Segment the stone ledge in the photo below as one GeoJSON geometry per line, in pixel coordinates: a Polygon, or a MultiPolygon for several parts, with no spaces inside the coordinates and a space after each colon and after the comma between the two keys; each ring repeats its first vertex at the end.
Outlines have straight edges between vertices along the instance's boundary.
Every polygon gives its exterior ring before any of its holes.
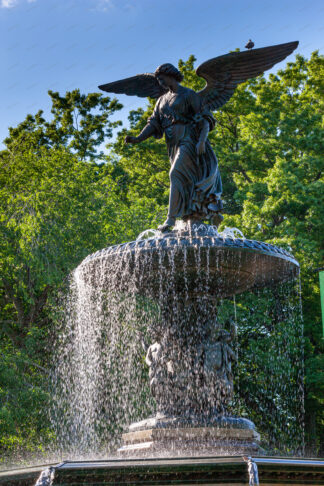
{"type": "Polygon", "coordinates": [[[159,412],[155,416],[144,419],[138,422],[132,423],[129,427],[129,432],[152,429],[172,429],[201,428],[234,429],[242,429],[255,430],[255,425],[251,420],[239,417],[223,416],[217,416],[216,411],[214,416],[210,417],[192,415],[188,416],[169,416],[159,412]]]}
{"type": "Polygon", "coordinates": [[[122,437],[125,444],[132,444],[140,442],[161,441],[168,440],[185,441],[197,439],[201,440],[218,439],[223,439],[228,440],[232,439],[239,440],[249,440],[260,441],[260,435],[255,430],[251,429],[220,428],[212,427],[190,428],[156,429],[140,430],[123,434],[122,437]]]}
{"type": "Polygon", "coordinates": [[[155,457],[186,456],[212,455],[214,456],[227,454],[244,455],[248,455],[260,453],[260,448],[258,444],[260,436],[254,428],[216,427],[207,427],[153,428],[131,431],[123,434],[123,446],[118,450],[118,454],[124,457],[146,457],[150,456],[155,457]]]}
{"type": "Polygon", "coordinates": [[[259,447],[257,443],[251,440],[225,439],[203,439],[173,440],[165,440],[131,443],[123,445],[118,451],[118,455],[122,457],[136,457],[141,458],[150,457],[154,458],[183,457],[216,456],[220,456],[228,454],[233,455],[254,455],[259,453],[259,447]]]}

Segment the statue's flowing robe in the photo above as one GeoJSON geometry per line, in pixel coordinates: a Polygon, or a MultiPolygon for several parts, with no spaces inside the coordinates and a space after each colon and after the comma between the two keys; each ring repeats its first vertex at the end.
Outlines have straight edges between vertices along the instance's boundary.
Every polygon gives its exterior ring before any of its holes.
{"type": "Polygon", "coordinates": [[[205,215],[207,219],[222,208],[221,194],[222,190],[222,184],[217,159],[207,139],[205,153],[197,155],[196,148],[204,120],[208,121],[210,131],[215,127],[215,121],[210,111],[202,110],[202,101],[200,96],[193,90],[180,86],[177,93],[169,92],[159,98],[152,115],[148,120],[148,124],[154,127],[154,136],[159,139],[165,134],[169,158],[171,163],[170,178],[171,182],[169,212],[168,217],[177,218],[196,214],[205,215]]]}

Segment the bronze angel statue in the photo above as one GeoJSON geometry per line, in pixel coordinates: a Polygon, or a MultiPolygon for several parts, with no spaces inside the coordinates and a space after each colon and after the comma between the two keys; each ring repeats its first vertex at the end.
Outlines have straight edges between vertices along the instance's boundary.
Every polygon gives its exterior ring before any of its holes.
{"type": "Polygon", "coordinates": [[[162,231],[168,231],[175,223],[177,217],[185,220],[200,221],[208,220],[217,226],[223,218],[221,214],[223,206],[221,198],[222,185],[218,162],[208,139],[208,133],[216,126],[212,112],[223,106],[232,96],[238,84],[261,74],[283,60],[297,48],[298,41],[241,52],[233,52],[206,61],[197,68],[196,74],[207,82],[205,87],[198,92],[180,85],[184,77],[177,68],[168,63],[160,65],[153,73],[145,73],[121,80],[99,86],[104,91],[158,99],[153,112],[143,130],[137,137],[126,136],[125,143],[137,144],[152,136],[160,139],[164,133],[171,165],[169,206],[167,218],[163,225],[158,228],[162,231]]]}

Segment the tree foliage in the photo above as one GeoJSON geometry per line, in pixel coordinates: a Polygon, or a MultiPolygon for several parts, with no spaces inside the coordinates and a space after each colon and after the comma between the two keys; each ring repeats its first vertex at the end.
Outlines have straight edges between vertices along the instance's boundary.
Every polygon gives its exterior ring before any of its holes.
{"type": "Polygon", "coordinates": [[[97,149],[107,138],[111,138],[114,129],[120,125],[121,121],[111,121],[110,117],[123,106],[115,99],[111,100],[98,93],[80,94],[79,89],[70,92],[66,92],[65,96],[60,96],[58,92],[48,92],[52,102],[52,110],[53,118],[48,122],[43,116],[43,111],[39,110],[35,115],[28,114],[24,121],[14,128],[9,128],[9,136],[4,141],[9,150],[14,150],[17,145],[21,143],[26,144],[27,139],[33,146],[57,148],[63,145],[74,153],[82,160],[97,160],[103,157],[103,151],[98,152],[97,149]]]}

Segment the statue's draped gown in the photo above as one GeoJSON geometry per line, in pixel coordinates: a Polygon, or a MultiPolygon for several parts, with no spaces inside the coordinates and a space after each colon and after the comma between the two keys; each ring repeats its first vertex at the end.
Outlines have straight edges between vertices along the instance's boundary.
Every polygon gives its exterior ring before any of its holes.
{"type": "Polygon", "coordinates": [[[168,218],[183,217],[193,215],[199,215],[208,218],[222,209],[221,195],[222,185],[217,159],[208,140],[206,140],[205,153],[197,155],[196,148],[204,120],[208,121],[210,131],[215,127],[215,121],[210,111],[202,110],[200,96],[194,91],[180,85],[178,92],[174,93],[170,91],[159,98],[152,115],[148,120],[148,124],[154,127],[154,137],[161,138],[165,134],[169,158],[171,163],[170,178],[171,184],[169,210],[168,218]]]}

